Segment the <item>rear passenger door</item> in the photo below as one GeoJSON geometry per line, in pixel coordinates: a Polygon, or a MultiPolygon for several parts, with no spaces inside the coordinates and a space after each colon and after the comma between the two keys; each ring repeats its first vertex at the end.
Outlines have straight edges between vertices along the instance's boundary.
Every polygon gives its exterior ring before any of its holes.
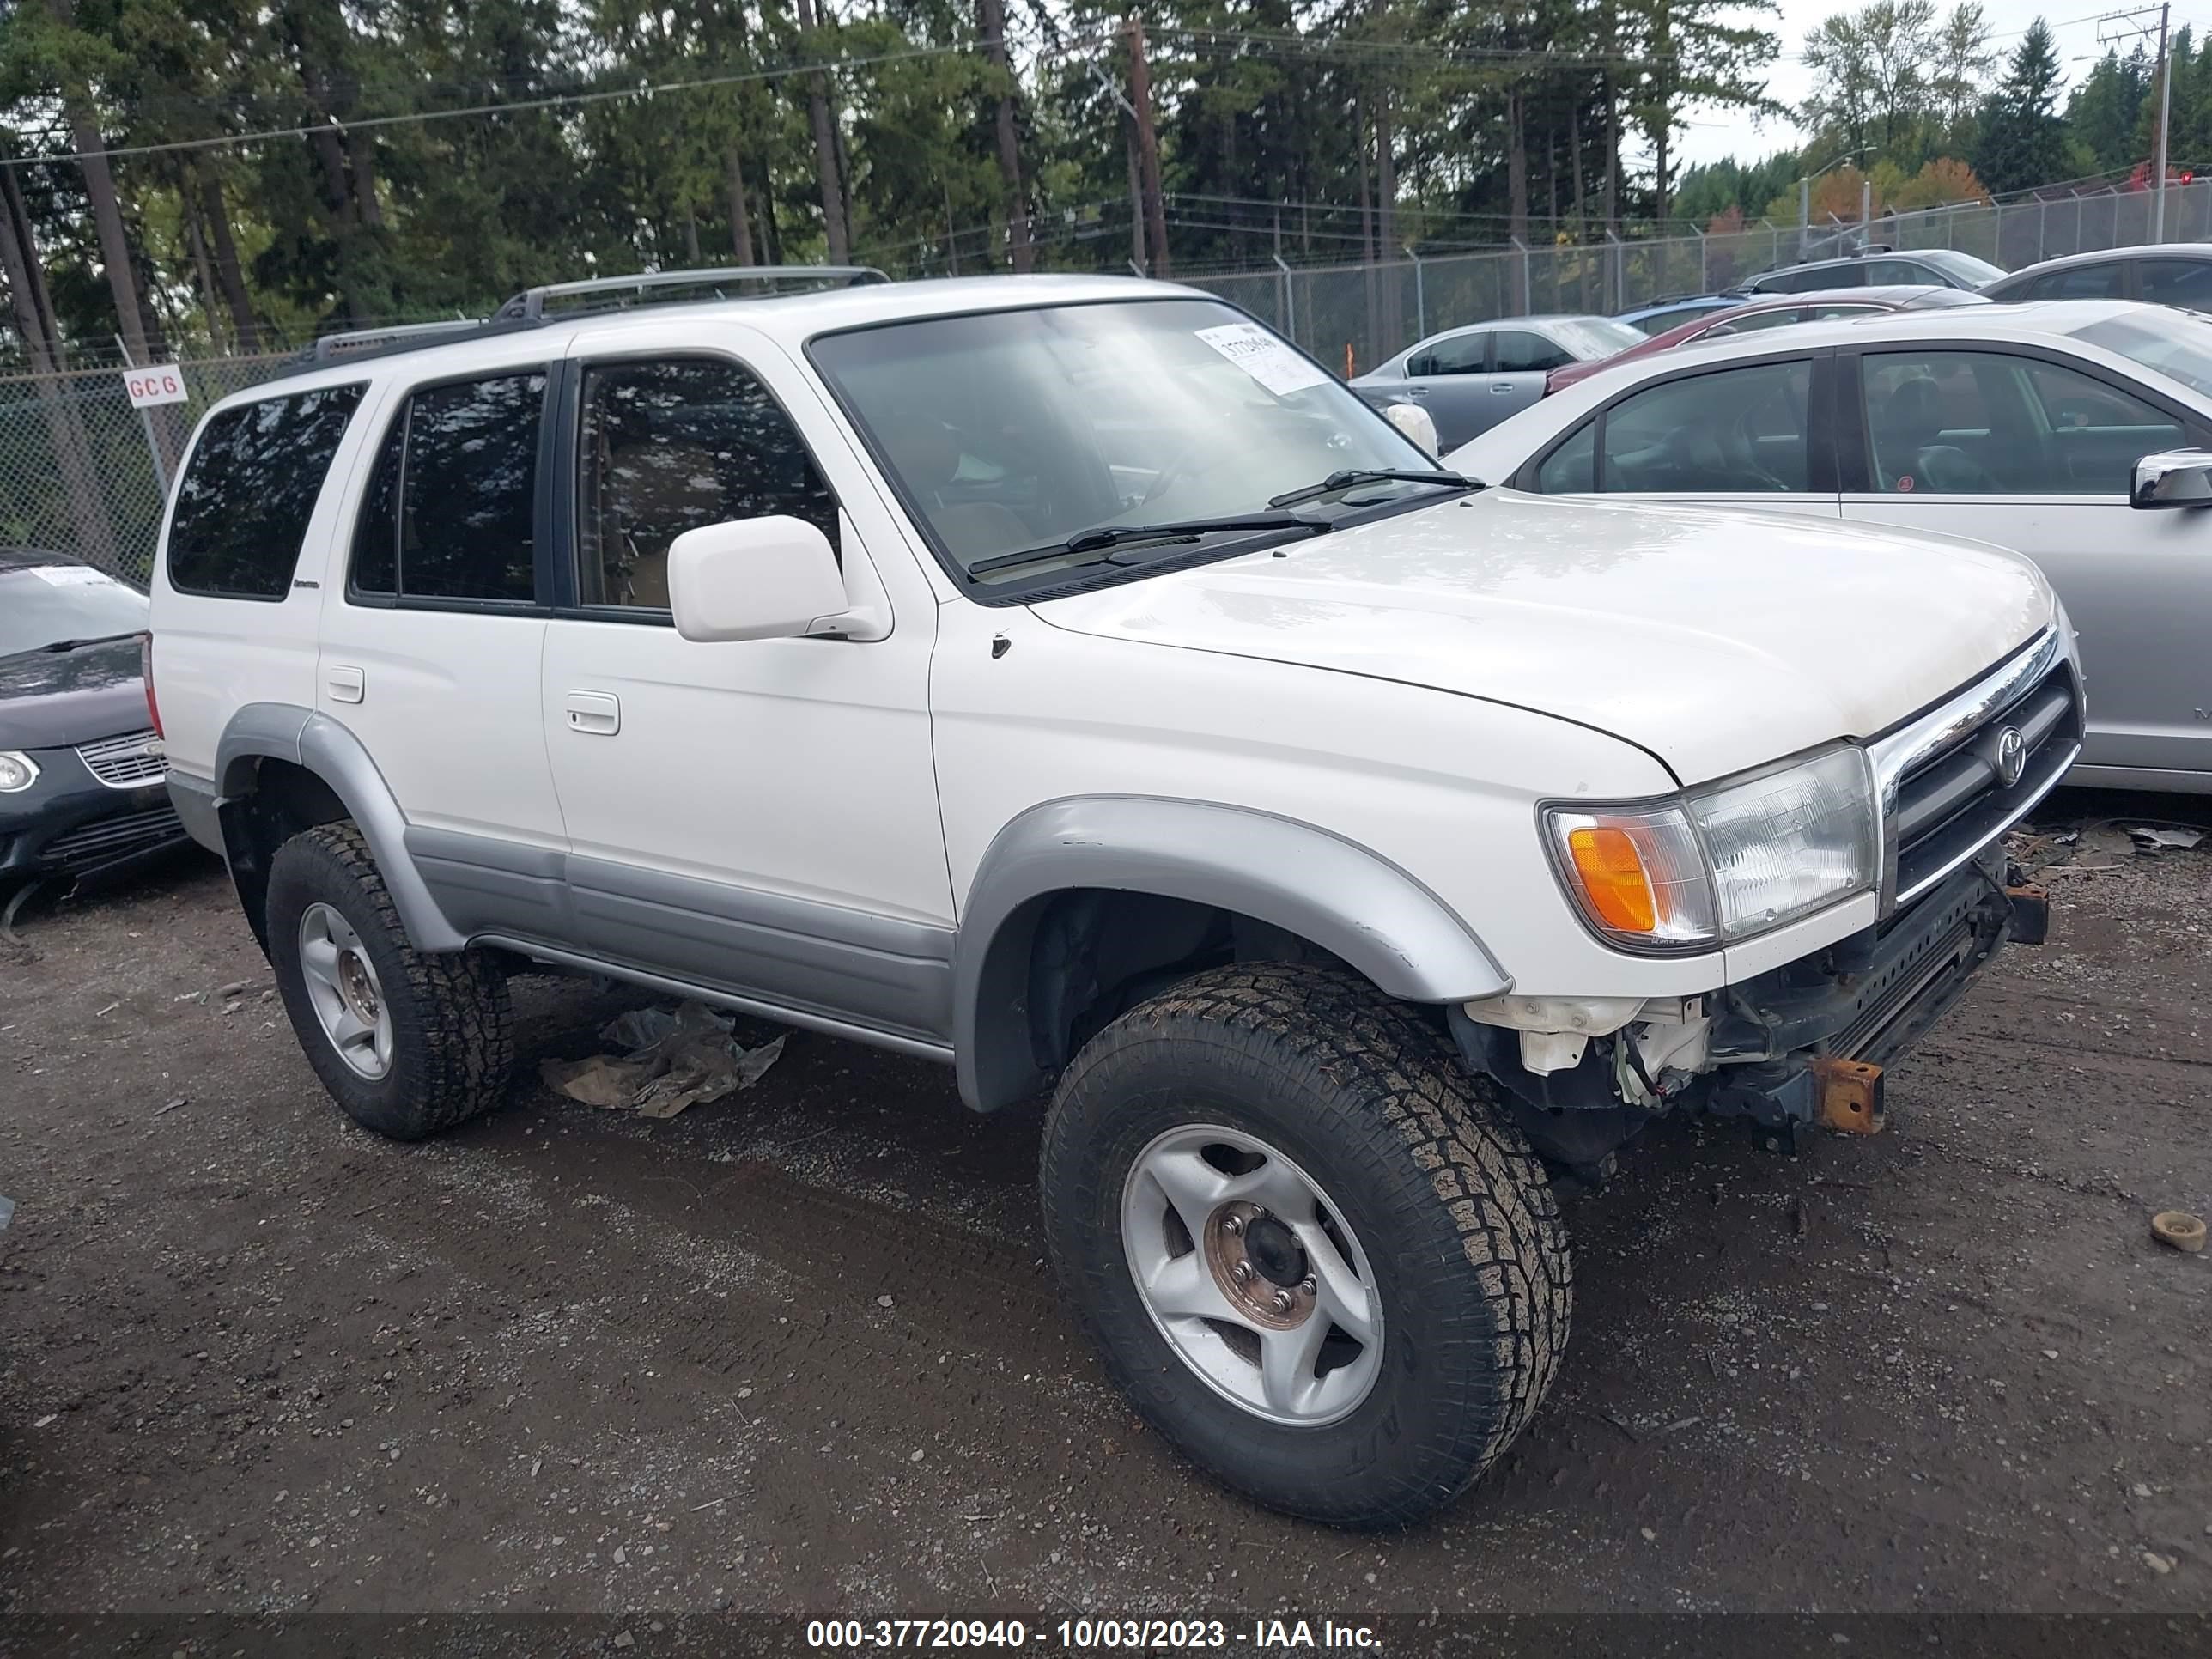
{"type": "Polygon", "coordinates": [[[538,687],[550,606],[544,566],[545,409],[553,376],[544,362],[514,363],[397,389],[374,414],[375,434],[357,479],[342,580],[324,594],[317,707],[361,738],[409,822],[408,844],[449,919],[465,933],[502,929],[550,904],[567,841],[540,729],[538,687]]]}
{"type": "Polygon", "coordinates": [[[1516,477],[1522,486],[1546,494],[1599,494],[1652,500],[1742,505],[1830,518],[1839,514],[1827,422],[1814,420],[1816,376],[1824,388],[1832,358],[1811,354],[1674,375],[1620,397],[1562,437],[1516,477]]]}
{"type": "Polygon", "coordinates": [[[936,789],[927,696],[937,604],[902,530],[804,375],[769,343],[740,334],[727,352],[697,349],[695,335],[672,327],[661,349],[591,356],[568,367],[562,488],[573,514],[574,556],[546,643],[541,753],[549,750],[573,846],[568,868],[580,943],[598,956],[747,997],[777,1011],[934,1044],[949,1037],[951,897],[936,789]],[[850,596],[888,618],[872,635],[695,643],[677,634],[670,608],[668,550],[689,529],[768,515],[793,515],[817,526],[836,550],[850,596]]]}

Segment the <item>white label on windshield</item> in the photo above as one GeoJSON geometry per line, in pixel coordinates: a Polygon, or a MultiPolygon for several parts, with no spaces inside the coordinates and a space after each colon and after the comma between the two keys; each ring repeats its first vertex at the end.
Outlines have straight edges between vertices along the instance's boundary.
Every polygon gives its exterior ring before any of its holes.
{"type": "Polygon", "coordinates": [[[30,574],[57,587],[100,585],[121,585],[105,574],[89,567],[79,565],[35,565],[27,567],[30,574]]]}
{"type": "Polygon", "coordinates": [[[1272,393],[1282,396],[1317,385],[1329,379],[1327,372],[1254,323],[1239,323],[1197,331],[1197,338],[1243,370],[1272,393]]]}

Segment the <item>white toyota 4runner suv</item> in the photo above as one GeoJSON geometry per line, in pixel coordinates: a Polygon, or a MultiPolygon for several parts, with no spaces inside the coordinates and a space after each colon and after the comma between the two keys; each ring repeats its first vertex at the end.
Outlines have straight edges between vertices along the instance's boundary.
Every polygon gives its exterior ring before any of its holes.
{"type": "Polygon", "coordinates": [[[382,1134],[416,1139],[499,1104],[510,1086],[509,974],[593,973],[951,1064],[967,1106],[992,1113],[1049,1094],[1040,1180],[1050,1251],[1071,1299],[1139,1411],[1194,1460],[1267,1504],[1347,1525],[1403,1523],[1448,1502],[1501,1454],[1543,1398],[1568,1334],[1570,1264],[1550,1174],[1604,1175],[1616,1148],[1670,1112],[1739,1118],[1767,1140],[1878,1123],[1880,1068],[1917,1038],[2007,937],[2039,939],[2044,906],[2005,862],[2001,839],[2076,754],[2082,713],[2070,629],[2033,567],[1991,550],[1799,518],[1611,506],[1490,490],[1448,472],[1314,362],[1213,296],[1133,280],[1036,278],[889,284],[609,311],[595,291],[534,290],[483,327],[325,361],[222,403],[201,422],[174,496],[154,580],[150,679],[179,814],[227,862],[308,1058],[343,1110],[382,1134]]]}

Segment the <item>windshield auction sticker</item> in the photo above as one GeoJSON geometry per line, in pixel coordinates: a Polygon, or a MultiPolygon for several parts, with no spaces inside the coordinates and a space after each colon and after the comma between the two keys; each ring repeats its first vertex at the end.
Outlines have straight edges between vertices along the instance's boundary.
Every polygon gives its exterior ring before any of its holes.
{"type": "Polygon", "coordinates": [[[1247,322],[1197,330],[1197,338],[1240,368],[1271,392],[1281,397],[1322,383],[1328,378],[1326,372],[1258,325],[1247,322]]]}

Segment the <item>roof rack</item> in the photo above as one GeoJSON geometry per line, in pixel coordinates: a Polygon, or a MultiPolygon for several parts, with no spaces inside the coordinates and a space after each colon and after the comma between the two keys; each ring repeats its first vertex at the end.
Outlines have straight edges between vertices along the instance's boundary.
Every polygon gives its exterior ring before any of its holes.
{"type": "Polygon", "coordinates": [[[553,284],[531,289],[507,300],[489,318],[454,319],[332,332],[319,337],[271,379],[306,373],[337,362],[397,355],[462,340],[536,329],[574,312],[567,308],[550,309],[546,301],[582,298],[581,311],[626,309],[637,302],[676,304],[746,296],[726,291],[753,285],[769,295],[803,284],[853,287],[891,281],[878,268],[861,266],[775,265],[686,270],[553,284]],[[688,287],[708,289],[707,294],[655,301],[647,297],[659,290],[688,287]]]}
{"type": "Polygon", "coordinates": [[[310,359],[318,363],[398,348],[427,344],[444,337],[481,331],[487,325],[483,319],[458,319],[441,321],[331,332],[317,337],[306,349],[310,359]]]}
{"type": "Polygon", "coordinates": [[[887,273],[872,266],[775,265],[682,270],[625,276],[598,278],[532,288],[509,299],[494,313],[493,321],[541,320],[548,313],[548,301],[583,300],[582,310],[624,308],[631,303],[655,303],[651,295],[657,290],[678,288],[705,288],[713,291],[699,299],[742,298],[722,290],[758,284],[775,291],[777,285],[802,283],[851,287],[890,282],[887,273]]]}

